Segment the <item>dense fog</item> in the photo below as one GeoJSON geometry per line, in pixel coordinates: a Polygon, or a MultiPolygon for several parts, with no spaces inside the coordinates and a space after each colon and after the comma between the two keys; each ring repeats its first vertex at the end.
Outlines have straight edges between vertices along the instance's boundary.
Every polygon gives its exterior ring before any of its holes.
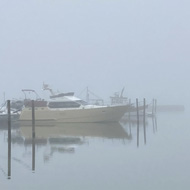
{"type": "Polygon", "coordinates": [[[187,104],[188,98],[190,94],[189,86],[190,54],[189,56],[190,35],[190,21],[189,23],[190,14],[189,10],[190,2],[186,0],[162,0],[158,1],[154,0],[109,0],[72,0],[35,0],[29,1],[19,0],[15,1],[11,0],[8,1],[0,0],[0,64],[1,68],[0,93],[0,100],[16,98],[24,98],[21,90],[27,88],[36,90],[40,96],[44,97],[46,93],[42,91],[42,86],[43,82],[50,84],[53,89],[58,90],[62,92],[73,91],[78,95],[87,87],[98,96],[106,100],[116,92],[121,92],[122,88],[125,87],[124,95],[132,99],[132,100],[146,98],[149,102],[155,97],[160,104],[187,104]]]}

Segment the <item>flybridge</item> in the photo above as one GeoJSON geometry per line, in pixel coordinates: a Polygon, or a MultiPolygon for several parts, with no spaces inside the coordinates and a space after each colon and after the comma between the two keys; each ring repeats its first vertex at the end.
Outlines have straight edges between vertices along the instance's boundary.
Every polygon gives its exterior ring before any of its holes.
{"type": "Polygon", "coordinates": [[[55,95],[50,96],[51,100],[53,98],[57,98],[67,96],[74,96],[74,92],[70,92],[66,93],[62,93],[55,95]]]}
{"type": "Polygon", "coordinates": [[[51,95],[50,97],[51,99],[56,98],[58,98],[66,96],[74,96],[74,92],[62,93],[55,94],[51,88],[50,88],[48,84],[43,83],[43,90],[47,90],[50,91],[51,95]]]}

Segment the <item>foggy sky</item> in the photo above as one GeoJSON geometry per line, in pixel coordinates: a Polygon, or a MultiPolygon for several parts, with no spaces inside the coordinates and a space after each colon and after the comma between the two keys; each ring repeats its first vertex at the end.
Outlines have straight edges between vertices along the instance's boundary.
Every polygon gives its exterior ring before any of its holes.
{"type": "Polygon", "coordinates": [[[1,70],[0,79],[0,100],[3,101],[3,93],[5,92],[7,98],[15,98],[24,97],[21,91],[24,87],[34,89],[43,96],[42,87],[43,82],[49,83],[55,90],[59,90],[64,92],[73,91],[79,94],[83,89],[87,87],[96,94],[105,99],[109,99],[109,96],[125,87],[124,95],[129,97],[134,100],[137,98],[141,99],[145,97],[149,100],[156,97],[160,103],[174,103],[178,104],[185,103],[190,95],[189,75],[190,67],[190,20],[190,10],[189,12],[190,2],[186,0],[77,0],[8,0],[10,1],[0,0],[0,66],[1,70]]]}

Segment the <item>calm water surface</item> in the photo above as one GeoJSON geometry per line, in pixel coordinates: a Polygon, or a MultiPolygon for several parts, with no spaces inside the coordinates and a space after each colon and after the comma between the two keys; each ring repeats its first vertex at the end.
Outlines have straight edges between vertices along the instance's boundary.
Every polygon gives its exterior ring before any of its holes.
{"type": "Polygon", "coordinates": [[[83,189],[84,190],[113,190],[117,189],[122,190],[126,189],[135,190],[180,190],[189,190],[190,186],[190,153],[189,149],[190,145],[190,122],[189,113],[187,112],[158,113],[156,119],[147,118],[146,123],[146,137],[143,126],[140,120],[139,135],[138,139],[137,125],[135,119],[129,122],[125,120],[119,123],[99,124],[57,124],[56,126],[40,127],[36,127],[36,134],[35,145],[32,139],[32,130],[30,126],[14,126],[11,135],[12,135],[10,164],[8,164],[8,133],[6,127],[2,122],[0,125],[0,186],[2,190],[41,190],[42,188],[48,190],[53,189],[60,190],[64,189],[69,190],[83,189]]]}

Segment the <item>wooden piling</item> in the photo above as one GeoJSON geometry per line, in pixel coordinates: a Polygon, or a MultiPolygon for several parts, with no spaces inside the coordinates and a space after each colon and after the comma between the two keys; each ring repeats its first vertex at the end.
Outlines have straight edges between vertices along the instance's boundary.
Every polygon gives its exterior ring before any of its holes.
{"type": "Polygon", "coordinates": [[[143,121],[144,135],[144,142],[146,145],[146,101],[144,97],[143,104],[143,121]]]}
{"type": "Polygon", "coordinates": [[[7,100],[7,107],[8,121],[8,179],[12,178],[11,177],[11,111],[10,104],[10,100],[7,100]]]}
{"type": "Polygon", "coordinates": [[[154,116],[155,106],[155,102],[153,98],[152,103],[152,116],[154,116]]]}
{"type": "Polygon", "coordinates": [[[139,111],[138,100],[136,97],[136,104],[137,118],[137,146],[139,146],[139,111]]]}
{"type": "Polygon", "coordinates": [[[32,171],[35,171],[35,109],[34,100],[32,100],[32,171]]]}
{"type": "Polygon", "coordinates": [[[157,100],[155,98],[154,108],[154,112],[156,115],[157,109],[157,100]]]}
{"type": "Polygon", "coordinates": [[[35,138],[35,111],[34,100],[32,100],[32,138],[35,138]]]}
{"type": "MultiPolygon", "coordinates": [[[[130,136],[131,134],[131,112],[129,108],[128,118],[129,122],[129,126],[130,136]]],[[[131,99],[129,99],[129,104],[131,108],[131,99]]]]}

